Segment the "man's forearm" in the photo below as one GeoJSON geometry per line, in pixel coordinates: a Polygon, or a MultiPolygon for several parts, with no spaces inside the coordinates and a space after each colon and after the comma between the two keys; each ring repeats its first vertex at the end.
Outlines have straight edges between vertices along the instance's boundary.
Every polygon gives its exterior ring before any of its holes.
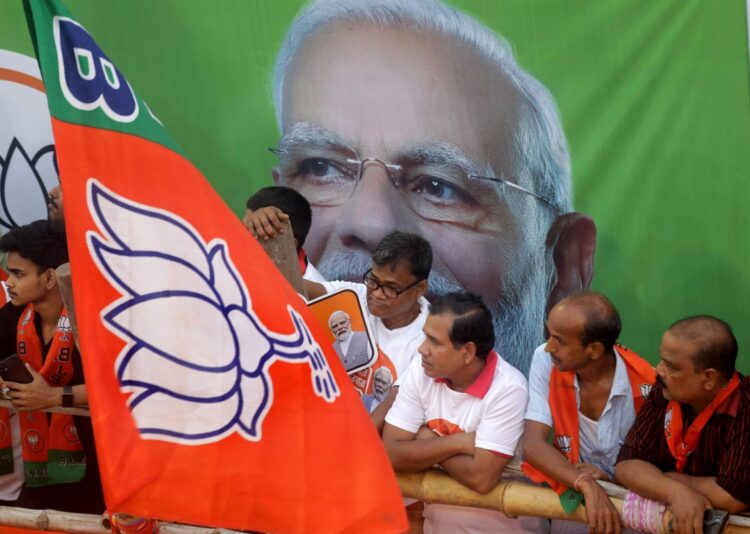
{"type": "Polygon", "coordinates": [[[573,487],[577,478],[581,474],[560,451],[546,441],[540,439],[531,441],[526,439],[524,442],[524,456],[525,460],[537,469],[541,471],[551,478],[568,487],[573,487]]]}
{"type": "Polygon", "coordinates": [[[396,397],[398,390],[398,386],[393,386],[390,391],[389,394],[384,401],[380,403],[370,415],[370,417],[379,434],[382,434],[383,429],[385,422],[385,418],[396,397]]]}
{"type": "Polygon", "coordinates": [[[460,454],[452,456],[440,462],[440,464],[452,478],[471,489],[481,494],[485,494],[491,491],[499,482],[501,478],[503,469],[508,462],[504,462],[498,469],[488,469],[480,466],[476,459],[476,451],[474,455],[468,454],[460,454]]]}
{"type": "Polygon", "coordinates": [[[674,491],[688,486],[669,477],[654,465],[642,460],[625,460],[616,465],[615,475],[618,482],[637,494],[654,500],[671,503],[674,491]]]}
{"type": "Polygon", "coordinates": [[[383,441],[395,471],[401,473],[411,473],[420,471],[445,460],[457,454],[463,454],[473,448],[473,437],[471,443],[468,443],[466,434],[461,433],[433,439],[424,439],[403,441],[399,440],[389,440],[383,441]]]}
{"type": "Polygon", "coordinates": [[[709,499],[713,507],[730,511],[732,513],[737,513],[746,510],[748,506],[732,497],[733,496],[716,483],[716,477],[698,477],[676,472],[669,472],[664,475],[685,485],[699,492],[709,499]]]}

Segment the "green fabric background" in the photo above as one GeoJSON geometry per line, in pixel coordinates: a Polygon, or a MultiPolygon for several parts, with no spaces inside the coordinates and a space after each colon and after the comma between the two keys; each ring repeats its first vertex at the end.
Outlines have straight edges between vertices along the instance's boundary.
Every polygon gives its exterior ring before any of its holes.
{"type": "MultiPolygon", "coordinates": [[[[558,101],[571,150],[576,208],[594,216],[599,232],[594,287],[608,294],[619,308],[625,322],[621,341],[656,362],[660,335],[671,321],[688,314],[713,313],[732,323],[741,344],[740,370],[750,373],[750,213],[750,95],[746,4],[744,0],[587,0],[457,0],[452,3],[484,21],[511,41],[521,65],[547,85],[558,101]]],[[[90,32],[164,124],[179,145],[238,214],[251,191],[269,183],[274,157],[265,150],[279,139],[270,97],[270,73],[276,50],[301,2],[289,0],[130,0],[126,1],[66,0],[67,7],[90,32]]],[[[20,3],[0,0],[0,47],[34,55],[20,3]]]]}

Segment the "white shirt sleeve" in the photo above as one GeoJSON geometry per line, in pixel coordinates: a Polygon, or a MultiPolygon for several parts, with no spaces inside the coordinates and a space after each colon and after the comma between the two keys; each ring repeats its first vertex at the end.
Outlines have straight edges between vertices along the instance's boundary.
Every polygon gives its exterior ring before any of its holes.
{"type": "Polygon", "coordinates": [[[420,395],[420,388],[424,386],[423,382],[424,374],[421,368],[421,360],[415,360],[410,366],[399,385],[398,393],[394,402],[387,414],[385,419],[386,423],[410,432],[416,433],[422,425],[426,424],[426,413],[420,395]],[[420,366],[420,368],[416,370],[415,365],[420,366]]]}
{"type": "Polygon", "coordinates": [[[476,431],[475,446],[503,454],[511,457],[515,455],[516,449],[523,432],[524,422],[524,414],[526,410],[528,395],[526,388],[519,384],[510,384],[489,403],[489,408],[482,415],[476,431]]]}
{"type": "Polygon", "coordinates": [[[528,407],[526,411],[525,419],[542,423],[552,428],[553,424],[549,403],[549,386],[550,376],[552,369],[552,362],[549,354],[544,351],[544,344],[535,349],[530,368],[529,377],[529,398],[528,407]]]}

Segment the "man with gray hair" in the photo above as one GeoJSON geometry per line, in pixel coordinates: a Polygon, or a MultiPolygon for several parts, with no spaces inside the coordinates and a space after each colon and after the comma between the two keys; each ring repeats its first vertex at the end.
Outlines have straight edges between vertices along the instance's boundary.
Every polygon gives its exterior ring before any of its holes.
{"type": "Polygon", "coordinates": [[[587,287],[592,276],[595,230],[590,218],[571,212],[569,156],[554,100],[542,85],[518,66],[507,42],[469,16],[434,0],[317,0],[306,6],[294,21],[278,54],[274,76],[274,100],[282,137],[276,150],[280,165],[272,171],[276,182],[296,189],[310,201],[315,215],[305,247],[325,278],[357,280],[369,265],[371,252],[385,235],[395,230],[417,233],[429,241],[435,249],[435,267],[428,282],[432,295],[465,289],[480,295],[492,312],[500,355],[526,373],[530,357],[543,335],[545,310],[567,293],[587,287]]]}

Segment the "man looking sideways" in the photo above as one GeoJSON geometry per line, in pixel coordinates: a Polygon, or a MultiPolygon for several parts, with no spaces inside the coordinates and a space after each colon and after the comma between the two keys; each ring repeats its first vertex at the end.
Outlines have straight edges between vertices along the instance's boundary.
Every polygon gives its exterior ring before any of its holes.
{"type": "Polygon", "coordinates": [[[750,383],[734,369],[739,347],[729,325],[714,317],[705,315],[687,318],[674,323],[663,336],[660,348],[661,360],[657,366],[658,384],[638,415],[619,454],[616,470],[617,479],[632,491],[648,498],[668,503],[672,508],[672,531],[679,534],[703,533],[703,511],[713,507],[735,513],[747,510],[750,503],[750,383]]]}
{"type": "Polygon", "coordinates": [[[20,418],[11,411],[0,411],[6,428],[20,427],[23,461],[24,485],[17,505],[32,508],[47,508],[77,512],[101,513],[105,508],[100,484],[90,419],[57,413],[51,415],[40,410],[58,406],[69,407],[88,403],[80,354],[75,345],[71,329],[58,287],[55,269],[68,260],[65,231],[61,221],[36,221],[13,229],[0,238],[0,251],[8,253],[8,286],[12,302],[0,309],[0,360],[17,352],[34,378],[30,383],[6,382],[15,408],[24,413],[20,418]]]}
{"type": "MultiPolygon", "coordinates": [[[[383,440],[395,471],[399,473],[414,473],[438,463],[452,477],[473,490],[483,494],[491,491],[499,482],[504,468],[514,454],[522,432],[527,396],[526,380],[521,373],[499,357],[493,349],[495,339],[490,312],[478,297],[465,293],[455,293],[437,298],[430,306],[430,312],[424,326],[425,339],[419,348],[421,359],[413,362],[402,380],[398,395],[386,418],[383,440]]],[[[521,528],[518,520],[511,520],[499,512],[458,506],[425,504],[425,532],[518,532],[521,528]]]]}
{"type": "Polygon", "coordinates": [[[577,506],[583,494],[588,526],[553,521],[552,530],[563,527],[566,532],[621,532],[620,516],[596,480],[608,480],[614,476],[614,466],[620,446],[655,380],[655,373],[650,364],[631,351],[615,344],[621,330],[620,316],[613,304],[603,295],[593,292],[581,292],[566,298],[552,308],[547,322],[549,338],[546,344],[538,348],[533,357],[529,379],[530,396],[523,440],[525,460],[524,471],[534,481],[547,483],[560,494],[562,507],[570,514],[577,506]],[[552,445],[547,439],[553,434],[552,445]]]}

